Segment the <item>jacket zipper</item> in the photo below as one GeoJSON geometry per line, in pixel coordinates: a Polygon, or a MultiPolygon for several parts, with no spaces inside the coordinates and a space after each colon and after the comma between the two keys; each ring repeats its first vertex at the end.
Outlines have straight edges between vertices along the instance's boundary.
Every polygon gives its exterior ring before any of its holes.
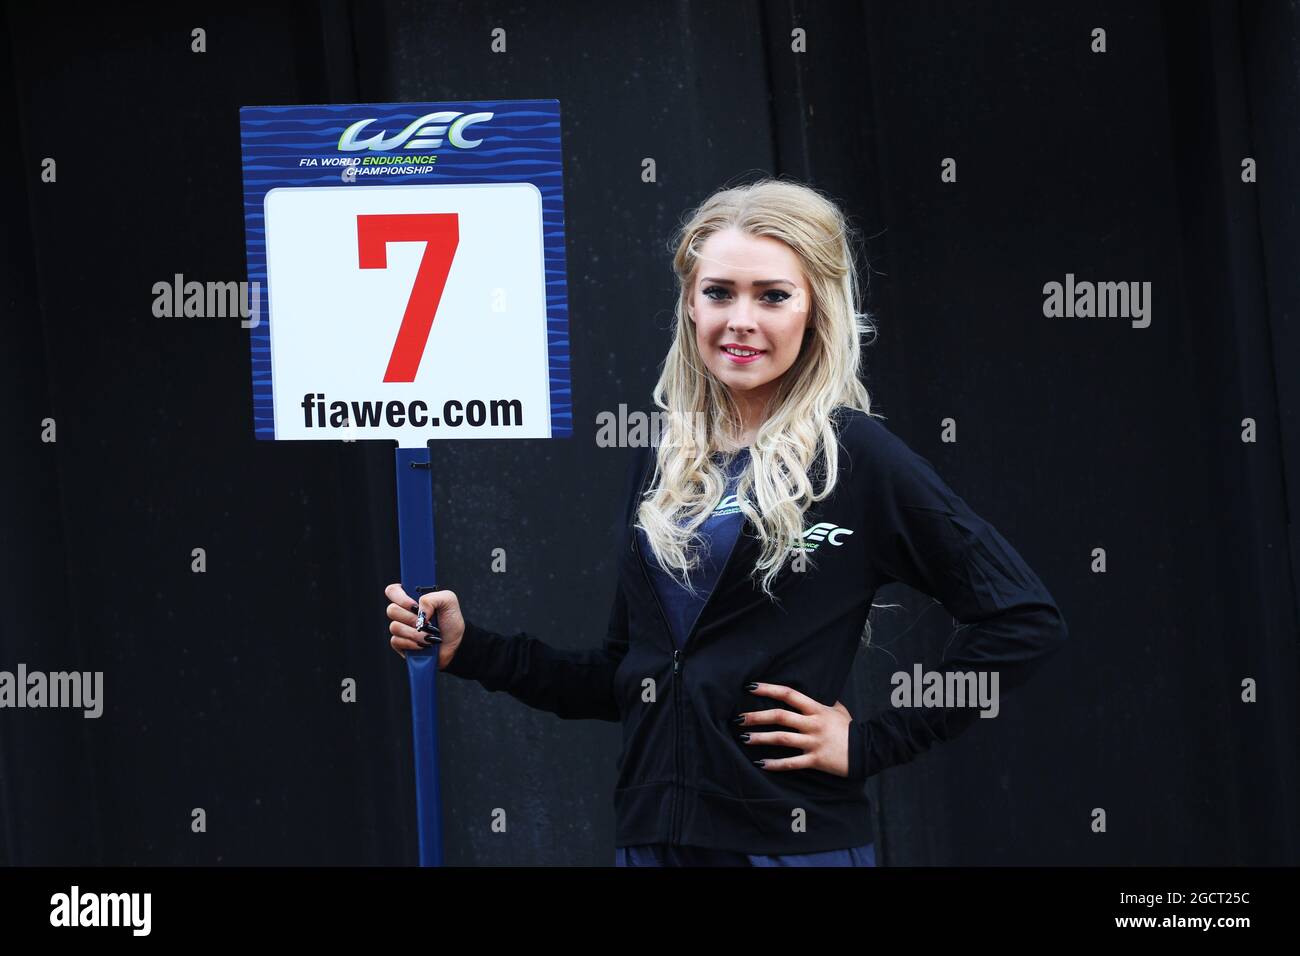
{"type": "MultiPolygon", "coordinates": [[[[689,631],[683,640],[683,648],[674,650],[674,683],[678,681],[684,668],[685,651],[689,648],[691,639],[696,635],[706,612],[713,602],[724,579],[735,561],[735,556],[739,552],[744,535],[748,527],[748,520],[744,520],[723,566],[704,604],[700,609],[689,631]]],[[[679,789],[684,803],[684,772],[680,769],[681,747],[679,736],[676,747],[679,764],[678,773],[680,782],[679,789]]],[[[682,688],[675,688],[675,697],[678,702],[677,722],[679,733],[682,722],[682,688]]],[[[673,842],[680,842],[681,813],[679,811],[673,842]]]]}
{"type": "MultiPolygon", "coordinates": [[[[712,590],[697,615],[689,633],[685,636],[683,648],[673,648],[674,737],[674,763],[675,775],[672,803],[670,809],[670,842],[675,844],[680,838],[680,804],[684,798],[684,776],[681,764],[682,687],[677,686],[684,666],[684,648],[695,634],[702,618],[717,594],[718,588],[733,564],[750,522],[744,520],[712,590]]],[[[675,643],[670,624],[647,568],[647,562],[640,544],[640,536],[634,526],[633,531],[634,545],[645,581],[659,610],[669,641],[675,643]]]]}

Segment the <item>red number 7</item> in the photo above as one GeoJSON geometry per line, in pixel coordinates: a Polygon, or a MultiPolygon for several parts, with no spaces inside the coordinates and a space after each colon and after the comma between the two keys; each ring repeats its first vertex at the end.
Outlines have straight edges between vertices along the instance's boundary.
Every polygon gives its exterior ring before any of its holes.
{"type": "Polygon", "coordinates": [[[357,215],[359,266],[363,269],[382,269],[387,267],[387,244],[391,242],[425,242],[426,246],[416,275],[383,381],[388,382],[414,382],[459,241],[458,213],[402,214],[357,215]]]}

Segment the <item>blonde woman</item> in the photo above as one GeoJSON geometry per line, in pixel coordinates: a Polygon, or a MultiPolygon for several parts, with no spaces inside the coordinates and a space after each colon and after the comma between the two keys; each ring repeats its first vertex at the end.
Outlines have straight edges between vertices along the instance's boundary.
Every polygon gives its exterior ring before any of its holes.
{"type": "Polygon", "coordinates": [[[447,589],[424,594],[417,605],[396,583],[388,587],[391,646],[399,653],[432,645],[414,626],[420,607],[441,629],[440,668],[565,718],[621,721],[624,732],[615,791],[617,865],[875,865],[865,779],[951,738],[979,717],[975,701],[942,698],[939,706],[891,707],[872,719],[855,719],[840,701],[878,587],[897,580],[936,598],[959,623],[941,671],[1004,692],[1021,684],[1066,639],[1067,627],[1052,596],[1009,543],[945,484],[931,465],[880,424],[861,379],[860,346],[872,327],[858,308],[859,283],[846,219],[837,205],[811,186],[771,179],[717,192],[690,214],[675,239],[674,269],[680,284],[675,333],[652,397],[668,423],[660,443],[634,452],[615,595],[603,646],[563,651],[525,633],[503,636],[464,618],[458,595],[447,589]]]}

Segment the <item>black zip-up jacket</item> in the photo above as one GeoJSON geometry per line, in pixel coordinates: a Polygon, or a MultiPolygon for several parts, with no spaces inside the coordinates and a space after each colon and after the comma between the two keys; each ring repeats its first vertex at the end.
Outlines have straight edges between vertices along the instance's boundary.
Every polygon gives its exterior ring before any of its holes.
{"type": "Polygon", "coordinates": [[[839,405],[834,414],[840,470],[833,494],[805,512],[806,541],[817,545],[802,571],[787,563],[773,582],[774,604],[749,575],[761,545],[748,519],[682,650],[677,650],[634,529],[637,506],[654,475],[653,448],[638,448],[633,457],[614,601],[603,647],[561,650],[523,632],[507,637],[470,622],[447,671],[566,719],[620,720],[624,731],[615,787],[616,845],[671,843],[767,854],[806,853],[860,846],[873,839],[865,779],[955,736],[980,716],[978,707],[896,707],[850,725],[847,778],[817,769],[765,770],[753,760],[799,755],[802,749],[740,742],[741,731],[788,730],[782,725],[736,727],[735,714],[786,706],[745,690],[750,681],[787,685],[830,707],[841,698],[877,588],[897,580],[937,599],[960,625],[939,671],[998,671],[1000,695],[1020,685],[1067,638],[1065,619],[1047,589],[1008,542],[945,484],[928,461],[861,410],[839,405]]]}

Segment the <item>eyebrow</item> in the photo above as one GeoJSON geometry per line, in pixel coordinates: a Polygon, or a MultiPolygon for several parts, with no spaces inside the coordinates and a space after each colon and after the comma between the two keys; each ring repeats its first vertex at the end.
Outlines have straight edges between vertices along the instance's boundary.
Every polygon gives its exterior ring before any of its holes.
{"type": "MultiPolygon", "coordinates": [[[[755,280],[752,284],[755,286],[763,286],[783,283],[794,286],[794,283],[786,279],[766,279],[764,280],[755,280]]],[[[712,282],[730,285],[735,285],[734,280],[724,278],[708,277],[703,277],[699,282],[712,282]]]]}

